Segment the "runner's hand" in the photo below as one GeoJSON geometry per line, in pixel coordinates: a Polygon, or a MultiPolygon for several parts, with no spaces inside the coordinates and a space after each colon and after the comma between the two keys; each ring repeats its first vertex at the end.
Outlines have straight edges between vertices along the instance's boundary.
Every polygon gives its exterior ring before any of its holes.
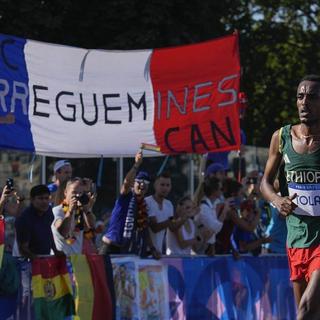
{"type": "Polygon", "coordinates": [[[293,201],[297,196],[296,192],[295,194],[290,196],[276,198],[278,199],[274,201],[274,204],[278,210],[283,216],[287,216],[292,213],[297,206],[293,201]]]}

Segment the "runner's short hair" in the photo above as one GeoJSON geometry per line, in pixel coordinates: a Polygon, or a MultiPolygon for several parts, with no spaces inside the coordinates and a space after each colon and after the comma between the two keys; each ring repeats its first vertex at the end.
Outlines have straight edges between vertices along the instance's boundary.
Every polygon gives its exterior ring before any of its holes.
{"type": "Polygon", "coordinates": [[[320,83],[320,75],[312,74],[308,74],[310,75],[306,75],[301,79],[300,84],[303,81],[311,81],[320,83]]]}

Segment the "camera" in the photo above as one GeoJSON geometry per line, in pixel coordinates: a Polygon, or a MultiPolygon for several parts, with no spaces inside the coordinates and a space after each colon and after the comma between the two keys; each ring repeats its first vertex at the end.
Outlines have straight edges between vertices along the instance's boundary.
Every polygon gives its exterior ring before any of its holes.
{"type": "Polygon", "coordinates": [[[255,177],[250,177],[249,179],[248,177],[247,184],[257,184],[257,178],[255,177]]]}
{"type": "Polygon", "coordinates": [[[6,185],[9,190],[12,191],[14,187],[14,180],[12,178],[8,178],[6,181],[6,185]]]}
{"type": "Polygon", "coordinates": [[[76,197],[77,201],[79,201],[81,205],[87,205],[89,203],[90,199],[88,195],[89,194],[83,193],[81,194],[77,194],[76,197]]]}

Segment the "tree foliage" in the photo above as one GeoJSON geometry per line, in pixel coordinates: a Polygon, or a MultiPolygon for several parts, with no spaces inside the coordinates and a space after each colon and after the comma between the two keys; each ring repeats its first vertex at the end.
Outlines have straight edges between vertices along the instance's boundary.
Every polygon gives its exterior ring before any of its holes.
{"type": "Polygon", "coordinates": [[[86,1],[80,0],[26,0],[22,1],[0,0],[0,31],[5,33],[37,40],[90,48],[125,49],[152,48],[185,44],[203,41],[228,34],[237,29],[240,34],[240,47],[242,70],[242,89],[248,94],[250,106],[243,126],[248,136],[248,142],[261,146],[267,146],[274,130],[286,123],[296,121],[295,97],[297,84],[302,76],[309,73],[319,73],[320,59],[319,25],[320,11],[318,1],[284,0],[277,1],[255,0],[216,1],[208,0],[197,1],[167,0],[151,0],[147,1],[131,0],[86,1]]]}

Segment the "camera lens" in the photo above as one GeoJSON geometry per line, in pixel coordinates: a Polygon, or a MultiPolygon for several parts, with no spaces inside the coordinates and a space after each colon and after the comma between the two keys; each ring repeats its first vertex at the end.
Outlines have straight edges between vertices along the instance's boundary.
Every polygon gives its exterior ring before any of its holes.
{"type": "Polygon", "coordinates": [[[89,200],[89,196],[85,193],[84,193],[80,195],[75,196],[77,197],[76,198],[80,203],[82,205],[86,205],[88,204],[90,199],[89,200]]]}

